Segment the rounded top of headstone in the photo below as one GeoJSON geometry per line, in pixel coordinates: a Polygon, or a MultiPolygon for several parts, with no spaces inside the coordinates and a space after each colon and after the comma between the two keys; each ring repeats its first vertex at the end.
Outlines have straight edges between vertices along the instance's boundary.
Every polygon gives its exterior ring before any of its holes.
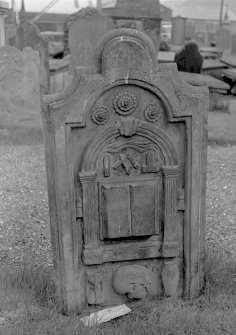
{"type": "Polygon", "coordinates": [[[150,38],[145,34],[139,31],[132,29],[121,28],[107,32],[98,43],[95,55],[95,66],[98,73],[108,74],[114,77],[118,77],[127,79],[132,78],[149,78],[157,67],[157,54],[154,46],[150,38]]]}
{"type": "Polygon", "coordinates": [[[86,7],[81,9],[75,13],[72,14],[68,16],[65,23],[69,23],[70,24],[74,21],[79,18],[100,17],[98,16],[103,17],[105,16],[99,9],[91,7],[86,7]]]}

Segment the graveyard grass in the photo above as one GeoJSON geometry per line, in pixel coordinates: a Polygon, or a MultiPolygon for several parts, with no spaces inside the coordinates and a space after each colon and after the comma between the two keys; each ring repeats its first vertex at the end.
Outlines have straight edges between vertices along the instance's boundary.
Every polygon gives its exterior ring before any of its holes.
{"type": "MultiPolygon", "coordinates": [[[[205,290],[200,297],[191,301],[184,301],[174,298],[168,298],[143,304],[137,302],[132,305],[130,314],[103,324],[91,327],[85,327],[79,320],[81,316],[74,315],[68,316],[61,314],[57,307],[54,299],[55,293],[51,272],[42,268],[35,269],[29,266],[25,266],[18,268],[12,268],[0,274],[0,291],[1,311],[7,311],[8,324],[0,327],[0,334],[5,335],[44,335],[48,334],[53,335],[95,334],[99,335],[112,334],[149,334],[189,335],[218,334],[235,334],[236,324],[236,298],[235,283],[233,278],[235,266],[234,262],[227,259],[222,255],[213,254],[208,250],[206,254],[206,281],[205,290]]],[[[85,311],[84,316],[93,309],[85,311]]]]}

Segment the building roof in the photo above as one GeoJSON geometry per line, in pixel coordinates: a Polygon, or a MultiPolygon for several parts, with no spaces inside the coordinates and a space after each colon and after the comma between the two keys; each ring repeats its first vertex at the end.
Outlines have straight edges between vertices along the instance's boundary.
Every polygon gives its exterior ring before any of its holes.
{"type": "MultiPolygon", "coordinates": [[[[159,0],[102,0],[102,8],[109,9],[113,9],[119,12],[127,12],[128,11],[131,16],[132,13],[135,17],[137,13],[140,16],[159,16],[159,0]]],[[[76,12],[80,9],[88,6],[92,4],[95,8],[98,0],[58,0],[58,2],[49,9],[46,13],[52,13],[71,14],[76,12]]],[[[24,7],[26,12],[39,12],[46,6],[50,3],[50,0],[19,0],[15,0],[15,8],[20,10],[22,5],[22,1],[24,2],[24,7]]]]}
{"type": "Polygon", "coordinates": [[[117,0],[102,0],[102,8],[114,8],[116,6],[117,2],[117,0]]]}
{"type": "MultiPolygon", "coordinates": [[[[213,20],[217,21],[219,20],[220,10],[220,6],[216,6],[216,4],[210,3],[203,3],[199,4],[197,1],[191,2],[179,3],[173,1],[173,0],[171,1],[167,1],[163,2],[163,4],[173,10],[172,15],[174,17],[178,16],[185,17],[190,19],[209,20],[213,20]]],[[[224,17],[226,12],[228,13],[228,17],[230,21],[236,21],[236,14],[226,6],[224,6],[223,11],[223,19],[224,17]]]]}
{"type": "Polygon", "coordinates": [[[159,18],[161,17],[160,13],[160,9],[159,0],[118,0],[114,1],[110,0],[103,0],[103,8],[106,9],[106,13],[112,16],[118,17],[122,17],[147,18],[159,18]],[[108,5],[109,1],[110,1],[110,6],[112,6],[113,7],[108,7],[108,5]]]}

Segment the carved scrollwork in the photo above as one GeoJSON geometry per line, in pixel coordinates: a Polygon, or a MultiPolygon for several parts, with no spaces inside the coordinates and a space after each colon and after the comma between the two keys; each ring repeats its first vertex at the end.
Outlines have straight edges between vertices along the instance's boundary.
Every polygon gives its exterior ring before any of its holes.
{"type": "Polygon", "coordinates": [[[99,106],[95,108],[91,116],[93,122],[99,125],[101,125],[105,124],[109,120],[110,116],[109,110],[104,106],[99,106]]]}
{"type": "Polygon", "coordinates": [[[124,90],[117,94],[115,96],[113,99],[113,107],[115,111],[119,114],[124,116],[129,115],[135,112],[136,109],[138,104],[138,97],[133,92],[128,90],[124,90]]]}
{"type": "Polygon", "coordinates": [[[154,123],[158,121],[163,115],[163,109],[159,106],[156,104],[151,104],[147,106],[144,111],[144,115],[147,121],[154,123]]]}
{"type": "Polygon", "coordinates": [[[103,274],[94,272],[96,273],[87,273],[87,288],[86,286],[87,292],[87,300],[88,304],[94,305],[97,304],[101,304],[104,300],[103,278],[103,274]]]}

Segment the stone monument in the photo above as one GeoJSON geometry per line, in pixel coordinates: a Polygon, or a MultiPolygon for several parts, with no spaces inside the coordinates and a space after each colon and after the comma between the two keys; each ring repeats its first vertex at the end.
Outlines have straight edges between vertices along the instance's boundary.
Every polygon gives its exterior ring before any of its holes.
{"type": "Polygon", "coordinates": [[[162,20],[159,0],[118,0],[116,1],[110,1],[110,7],[107,3],[107,7],[102,9],[104,13],[105,13],[112,18],[114,22],[116,27],[129,28],[136,29],[143,32],[149,36],[153,43],[157,53],[159,49],[160,45],[160,40],[161,20],[162,20]]]}
{"type": "Polygon", "coordinates": [[[0,116],[0,140],[1,144],[10,139],[14,141],[17,137],[17,133],[21,133],[25,136],[28,136],[33,133],[40,133],[42,138],[42,122],[40,114],[40,101],[39,78],[38,68],[39,64],[39,60],[38,53],[29,47],[25,48],[21,51],[11,46],[5,46],[0,48],[0,99],[1,103],[0,116]]]}
{"type": "MultiPolygon", "coordinates": [[[[69,73],[73,75],[74,68],[78,66],[83,67],[92,65],[92,61],[95,50],[96,45],[99,39],[109,30],[113,28],[112,24],[112,20],[103,14],[102,12],[95,8],[88,7],[78,11],[77,13],[71,15],[67,20],[65,26],[65,42],[68,38],[68,46],[70,53],[70,58],[69,73]]],[[[65,49],[67,49],[67,41],[65,44],[65,49]]]]}
{"type": "Polygon", "coordinates": [[[229,30],[227,29],[222,28],[218,30],[216,34],[216,47],[223,51],[226,49],[230,49],[231,45],[231,34],[229,30]]]}
{"type": "Polygon", "coordinates": [[[40,63],[39,67],[40,87],[42,94],[50,94],[50,83],[49,62],[49,58],[48,43],[40,33],[39,28],[33,23],[27,21],[23,21],[19,26],[15,37],[12,39],[11,44],[20,50],[22,50],[26,47],[30,47],[35,50],[39,52],[40,63]]]}
{"type": "Polygon", "coordinates": [[[233,55],[235,55],[236,53],[236,34],[233,34],[231,38],[231,50],[233,55]]]}
{"type": "Polygon", "coordinates": [[[206,167],[208,92],[206,88],[190,86],[181,80],[175,65],[158,67],[155,49],[150,39],[143,33],[130,29],[119,29],[108,32],[98,43],[92,67],[77,68],[72,84],[64,92],[43,98],[43,116],[52,241],[57,278],[58,301],[67,309],[79,312],[87,305],[116,305],[136,300],[144,300],[163,296],[177,296],[189,299],[199,295],[203,285],[204,239],[206,175],[206,167]]]}

